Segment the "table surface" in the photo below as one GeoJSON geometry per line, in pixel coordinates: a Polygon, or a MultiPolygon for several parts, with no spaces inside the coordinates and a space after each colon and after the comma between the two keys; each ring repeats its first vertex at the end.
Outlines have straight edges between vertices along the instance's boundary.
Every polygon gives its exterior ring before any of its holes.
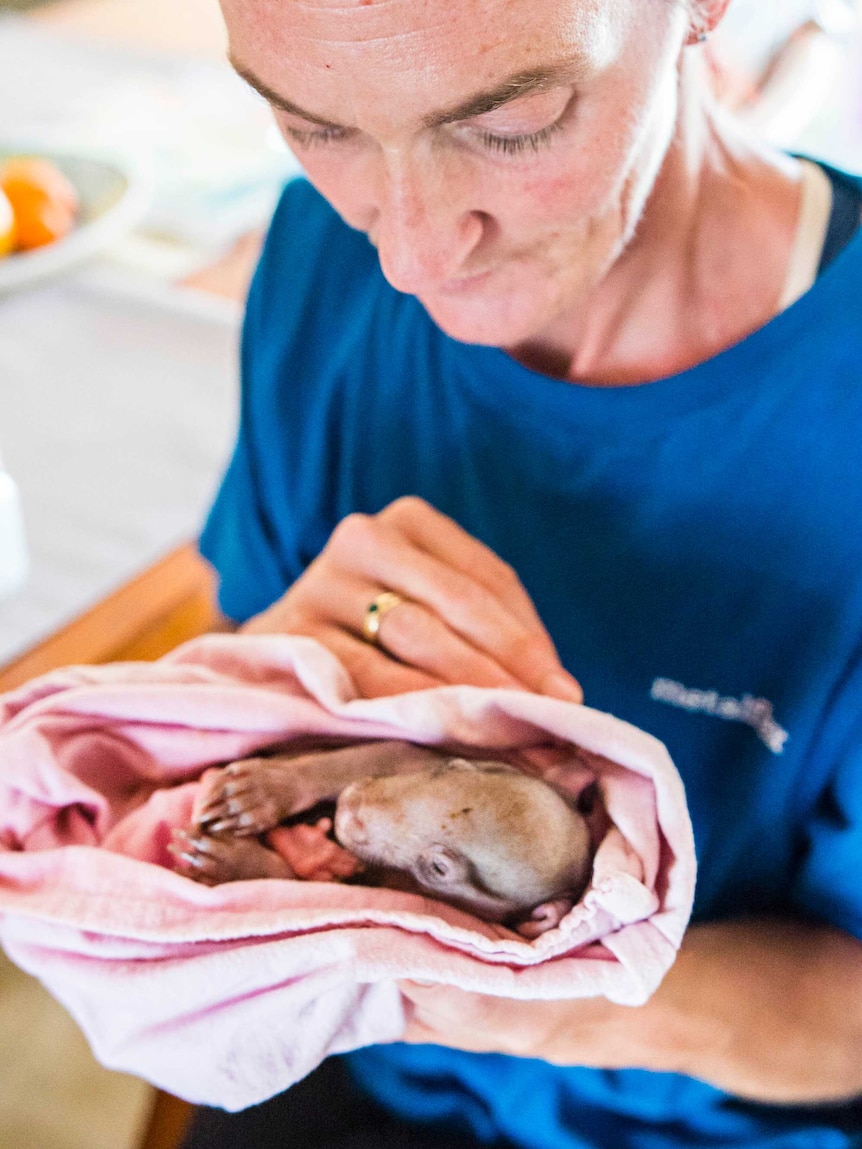
{"type": "MultiPolygon", "coordinates": [[[[154,275],[111,252],[94,269],[0,300],[0,446],[4,462],[20,487],[32,564],[30,581],[21,593],[0,602],[0,665],[35,666],[22,655],[62,631],[64,661],[102,660],[123,644],[119,639],[76,650],[71,622],[196,534],[226,462],[234,434],[238,399],[237,335],[241,306],[259,246],[260,234],[251,234],[182,279],[193,291],[177,291],[160,269],[154,275]]],[[[97,103],[100,81],[131,109],[154,95],[166,115],[174,89],[193,127],[196,92],[214,93],[227,103],[246,95],[224,61],[225,33],[216,0],[147,0],[63,0],[21,17],[0,18],[0,135],[14,123],[49,129],[74,121],[74,109],[59,110],[60,96],[52,84],[35,84],[26,92],[19,83],[21,69],[54,69],[69,80],[83,118],[97,103]]],[[[247,123],[260,134],[259,108],[244,104],[227,143],[232,147],[247,123]]],[[[162,120],[143,124],[142,144],[152,143],[162,120]]],[[[109,132],[115,128],[109,108],[102,127],[109,132]]],[[[170,147],[182,147],[186,135],[178,135],[170,147]]],[[[205,160],[218,153],[216,138],[205,160]]]]}
{"type": "MultiPolygon", "coordinates": [[[[162,554],[180,537],[192,535],[226,453],[236,410],[235,344],[238,314],[258,245],[253,238],[192,278],[197,287],[234,301],[235,309],[198,307],[161,292],[138,306],[105,285],[59,285],[27,303],[23,296],[0,311],[0,380],[0,425],[10,441],[10,417],[20,426],[6,453],[21,482],[35,564],[34,580],[17,605],[30,617],[24,629],[12,602],[0,605],[0,665],[15,648],[30,647],[0,670],[0,693],[67,663],[157,657],[182,641],[217,625],[211,573],[189,543],[162,554]],[[126,408],[123,366],[137,356],[128,342],[121,348],[114,331],[113,352],[121,367],[114,375],[89,380],[85,362],[72,362],[57,380],[38,373],[37,361],[45,363],[58,332],[33,329],[51,313],[89,314],[89,323],[104,324],[117,309],[151,331],[143,347],[160,396],[138,393],[126,408]],[[111,477],[119,445],[104,434],[108,413],[119,411],[138,492],[150,457],[161,504],[169,500],[168,515],[142,549],[131,543],[131,513],[118,531],[114,514],[100,522],[99,508],[127,494],[111,477]],[[170,330],[204,354],[177,388],[170,330]],[[165,466],[166,444],[172,455],[191,457],[192,491],[171,489],[177,477],[165,466]],[[75,530],[61,516],[78,497],[88,513],[75,530]],[[112,558],[97,575],[89,568],[93,544],[112,558]],[[100,294],[106,305],[101,315],[85,304],[88,289],[91,304],[100,294]],[[1,367],[14,359],[16,387],[1,367]],[[51,518],[61,523],[60,539],[51,539],[51,518]],[[141,422],[130,441],[132,411],[141,422]],[[16,334],[12,322],[20,316],[24,327],[16,334]]],[[[114,1145],[153,1149],[175,1149],[191,1109],[186,1103],[95,1066],[81,1041],[63,1027],[65,1016],[30,978],[15,980],[3,969],[3,1022],[23,1022],[30,1062],[16,1055],[22,1098],[49,1083],[49,1094],[15,1112],[11,1146],[35,1145],[48,1128],[66,1144],[101,1145],[99,1117],[114,1145]]],[[[215,0],[65,0],[32,14],[33,25],[75,35],[217,57],[223,52],[223,30],[215,0]]]]}
{"type": "Polygon", "coordinates": [[[149,292],[138,283],[86,272],[4,300],[0,307],[0,426],[4,463],[19,485],[31,562],[29,581],[20,592],[0,602],[0,663],[6,662],[59,629],[169,551],[196,535],[228,458],[234,435],[238,402],[237,367],[238,307],[192,293],[159,287],[149,292]]]}

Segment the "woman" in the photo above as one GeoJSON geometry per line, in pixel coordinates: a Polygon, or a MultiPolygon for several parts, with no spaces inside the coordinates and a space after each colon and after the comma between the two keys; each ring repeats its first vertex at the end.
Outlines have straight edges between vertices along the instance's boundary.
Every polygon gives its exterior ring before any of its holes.
{"type": "Polygon", "coordinates": [[[862,183],[764,148],[710,102],[700,47],[720,21],[729,0],[482,0],[454,6],[444,0],[224,1],[234,65],[268,100],[310,178],[285,190],[250,296],[243,345],[244,398],[239,444],[201,542],[220,575],[223,611],[252,630],[314,634],[338,653],[368,696],[453,681],[527,688],[586,701],[652,731],[667,743],[686,784],[701,866],[694,920],[677,963],[651,1001],[637,1011],[599,1002],[513,1003],[445,989],[404,985],[411,1016],[404,1044],[361,1051],[328,1066],[277,1101],[232,1119],[203,1112],[188,1144],[416,1145],[623,1146],[849,1146],[862,1140],[860,1045],[862,1038],[862,768],[859,732],[862,486],[858,466],[862,183]]]}

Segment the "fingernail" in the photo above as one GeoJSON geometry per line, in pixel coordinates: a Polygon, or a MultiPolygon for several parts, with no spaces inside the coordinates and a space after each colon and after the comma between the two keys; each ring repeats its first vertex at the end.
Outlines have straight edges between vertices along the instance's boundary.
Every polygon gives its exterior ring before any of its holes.
{"type": "Polygon", "coordinates": [[[583,703],[583,691],[580,685],[574,678],[563,672],[555,672],[544,680],[542,693],[562,699],[579,703],[583,703]]]}

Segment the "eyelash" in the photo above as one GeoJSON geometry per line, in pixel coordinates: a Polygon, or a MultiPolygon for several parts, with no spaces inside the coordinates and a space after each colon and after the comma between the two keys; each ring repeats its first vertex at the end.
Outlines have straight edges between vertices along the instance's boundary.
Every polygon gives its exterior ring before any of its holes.
{"type": "Polygon", "coordinates": [[[531,134],[512,136],[495,135],[489,132],[479,132],[479,139],[488,150],[497,151],[507,155],[520,154],[529,149],[535,153],[539,151],[562,126],[559,120],[536,132],[531,134]]]}
{"type": "MultiPolygon", "coordinates": [[[[479,141],[488,151],[496,151],[506,155],[518,155],[529,149],[537,153],[562,126],[561,119],[536,132],[527,135],[505,136],[483,131],[477,133],[479,141]]],[[[285,128],[287,134],[301,146],[307,148],[340,141],[346,138],[347,130],[343,128],[334,127],[305,132],[291,128],[285,128]]]]}
{"type": "Polygon", "coordinates": [[[346,130],[338,127],[324,128],[312,131],[303,131],[287,127],[283,130],[302,147],[308,147],[333,142],[342,139],[346,136],[346,130]]]}

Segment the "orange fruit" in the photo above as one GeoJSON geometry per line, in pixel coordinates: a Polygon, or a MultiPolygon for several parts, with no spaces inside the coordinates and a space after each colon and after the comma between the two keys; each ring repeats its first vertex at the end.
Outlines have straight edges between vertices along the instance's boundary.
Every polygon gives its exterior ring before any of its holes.
{"type": "Polygon", "coordinates": [[[79,207],[78,197],[73,185],[53,162],[39,158],[20,157],[11,159],[0,165],[0,188],[10,203],[15,217],[17,250],[28,250],[43,246],[65,236],[72,230],[79,207]]]}
{"type": "Polygon", "coordinates": [[[16,228],[15,219],[11,204],[4,192],[0,189],[0,259],[10,253],[16,245],[16,228]]]}

